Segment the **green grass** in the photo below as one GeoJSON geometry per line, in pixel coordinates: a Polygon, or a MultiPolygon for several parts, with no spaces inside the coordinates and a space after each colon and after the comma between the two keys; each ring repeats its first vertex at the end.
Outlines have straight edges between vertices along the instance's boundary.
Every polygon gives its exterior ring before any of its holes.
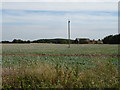
{"type": "MultiPolygon", "coordinates": [[[[13,55],[9,56],[3,56],[2,58],[3,74],[2,73],[3,80],[3,88],[119,88],[118,75],[118,58],[116,57],[103,56],[97,57],[78,57],[70,56],[72,57],[62,56],[18,56],[13,55]]],[[[101,44],[97,45],[90,45],[86,44],[78,45],[71,45],[71,48],[68,48],[68,46],[64,44],[4,44],[3,47],[3,53],[32,53],[34,54],[39,53],[43,53],[70,54],[106,54],[110,54],[110,55],[114,54],[118,54],[118,45],[105,45],[101,44]]]]}
{"type": "Polygon", "coordinates": [[[118,54],[118,45],[107,45],[97,44],[99,45],[89,44],[89,45],[87,44],[77,45],[78,44],[74,45],[76,44],[71,45],[71,48],[68,48],[68,45],[62,44],[56,44],[58,45],[54,44],[16,44],[18,45],[14,44],[7,44],[5,45],[4,43],[3,48],[3,53],[57,53],[72,54],[118,54]]]}

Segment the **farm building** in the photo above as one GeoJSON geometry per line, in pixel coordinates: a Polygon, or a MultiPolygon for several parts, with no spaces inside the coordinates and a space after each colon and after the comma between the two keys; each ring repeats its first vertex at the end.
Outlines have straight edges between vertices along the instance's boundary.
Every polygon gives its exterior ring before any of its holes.
{"type": "Polygon", "coordinates": [[[75,41],[75,43],[80,44],[102,44],[102,41],[100,40],[91,40],[88,38],[76,38],[75,41]]]}
{"type": "Polygon", "coordinates": [[[89,38],[76,38],[75,41],[76,43],[81,44],[87,44],[91,41],[90,40],[89,38]]]}

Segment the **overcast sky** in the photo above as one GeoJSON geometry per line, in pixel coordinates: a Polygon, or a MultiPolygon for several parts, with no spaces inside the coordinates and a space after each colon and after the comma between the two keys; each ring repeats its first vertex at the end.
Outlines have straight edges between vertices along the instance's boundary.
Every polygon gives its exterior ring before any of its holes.
{"type": "Polygon", "coordinates": [[[118,32],[118,0],[115,0],[117,2],[112,2],[114,0],[110,0],[112,1],[110,2],[106,2],[109,0],[104,0],[104,2],[100,2],[100,1],[101,0],[92,0],[93,2],[87,2],[89,0],[86,0],[86,2],[82,2],[84,0],[81,0],[81,2],[52,2],[55,0],[51,0],[51,2],[16,2],[2,3],[2,9],[1,9],[3,17],[2,18],[3,29],[2,27],[3,35],[3,40],[13,40],[14,38],[19,39],[28,40],[32,40],[44,38],[67,38],[67,19],[71,20],[71,38],[74,39],[79,37],[80,38],[85,37],[83,38],[97,39],[101,39],[107,35],[113,34],[117,34],[118,32]],[[99,2],[95,2],[93,1],[99,1],[99,2]]]}
{"type": "Polygon", "coordinates": [[[118,2],[120,0],[0,0],[3,2],[118,2]]]}

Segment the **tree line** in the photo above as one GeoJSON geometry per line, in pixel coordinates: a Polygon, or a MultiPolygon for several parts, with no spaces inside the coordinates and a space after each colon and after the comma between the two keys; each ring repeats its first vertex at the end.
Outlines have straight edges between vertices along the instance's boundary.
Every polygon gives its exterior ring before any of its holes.
{"type": "Polygon", "coordinates": [[[102,40],[104,44],[120,44],[120,34],[116,34],[118,35],[111,35],[107,36],[102,40]]]}
{"type": "MultiPolygon", "coordinates": [[[[2,43],[54,43],[54,44],[68,44],[68,39],[39,39],[39,40],[33,40],[33,41],[27,40],[27,41],[26,40],[21,40],[21,39],[15,39],[13,41],[2,41],[2,43]]],[[[117,34],[117,35],[109,35],[109,36],[104,37],[101,41],[103,42],[103,44],[120,44],[120,34],[117,34]]],[[[70,40],[70,42],[71,44],[78,44],[78,42],[76,42],[76,39],[75,40],[70,40]]],[[[85,43],[82,43],[82,44],[86,44],[86,41],[82,41],[85,42],[85,43]]],[[[98,41],[100,41],[100,39],[98,41]]],[[[96,42],[95,44],[97,44],[96,42]]],[[[88,44],[90,44],[88,43],[88,44]]],[[[91,40],[90,41],[91,41],[91,40]]],[[[80,43],[81,44],[81,43],[80,43]]]]}
{"type": "MultiPolygon", "coordinates": [[[[41,39],[32,41],[28,40],[27,41],[19,39],[14,39],[14,40],[10,42],[11,41],[2,41],[2,43],[48,43],[61,44],[67,44],[68,43],[68,39],[41,39]]],[[[73,45],[74,41],[74,40],[70,40],[70,41],[73,45]]]]}

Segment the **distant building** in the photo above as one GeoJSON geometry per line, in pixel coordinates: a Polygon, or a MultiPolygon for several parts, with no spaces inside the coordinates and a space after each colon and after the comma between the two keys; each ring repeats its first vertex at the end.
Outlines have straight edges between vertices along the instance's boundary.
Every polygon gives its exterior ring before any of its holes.
{"type": "Polygon", "coordinates": [[[76,38],[75,41],[76,43],[81,44],[87,44],[91,41],[90,40],[89,38],[76,38]]]}
{"type": "Polygon", "coordinates": [[[75,41],[76,44],[102,44],[102,41],[100,40],[91,40],[88,38],[76,38],[75,41]]]}

